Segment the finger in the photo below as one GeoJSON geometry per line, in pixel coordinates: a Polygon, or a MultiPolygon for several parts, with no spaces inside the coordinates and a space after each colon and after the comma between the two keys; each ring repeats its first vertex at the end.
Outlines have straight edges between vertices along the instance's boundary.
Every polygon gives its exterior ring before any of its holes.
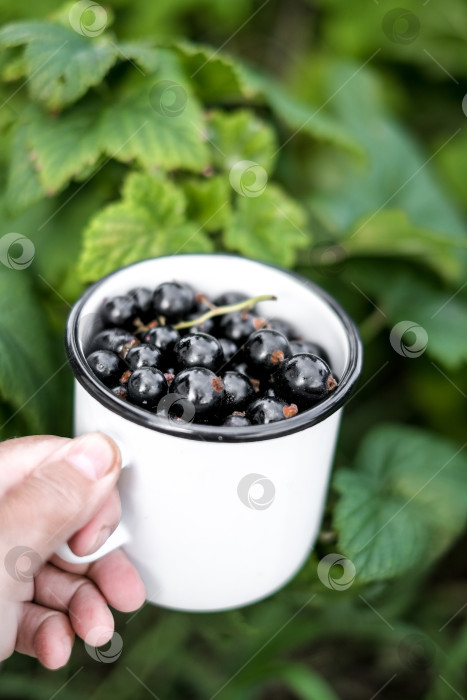
{"type": "Polygon", "coordinates": [[[93,631],[99,630],[99,638],[100,644],[104,644],[111,639],[114,628],[114,620],[105,598],[96,585],[89,578],[61,571],[48,563],[41,571],[36,578],[35,603],[66,613],[69,617],[72,627],[76,634],[84,640],[93,638],[93,631]],[[102,634],[104,630],[108,633],[106,638],[102,634]]]}
{"type": "Polygon", "coordinates": [[[131,612],[138,609],[145,602],[146,590],[143,582],[136,569],[121,549],[117,549],[91,564],[88,571],[88,575],[97,585],[110,605],[121,612],[131,612]]]}
{"type": "Polygon", "coordinates": [[[31,603],[24,603],[21,610],[16,645],[16,650],[21,653],[38,658],[41,663],[48,669],[55,670],[65,665],[69,661],[74,639],[74,634],[68,618],[64,613],[53,610],[31,603]]]}
{"type": "Polygon", "coordinates": [[[121,517],[121,505],[118,490],[114,488],[105,502],[94,517],[78,532],[70,539],[68,543],[73,552],[79,556],[95,552],[107,539],[117,526],[121,517]]]}
{"type": "Polygon", "coordinates": [[[0,554],[3,558],[20,546],[26,546],[33,550],[38,561],[46,561],[56,549],[89,521],[102,507],[115,485],[121,468],[121,458],[117,447],[113,441],[99,433],[91,433],[68,443],[34,469],[23,481],[12,488],[0,502],[0,530],[3,534],[0,554]]]}
{"type": "Polygon", "coordinates": [[[7,490],[24,479],[37,465],[61,447],[65,446],[71,439],[53,436],[29,436],[25,437],[7,440],[0,443],[0,495],[4,494],[7,490]]]}
{"type": "Polygon", "coordinates": [[[78,564],[65,561],[58,554],[54,554],[49,558],[49,562],[59,569],[68,572],[80,575],[87,575],[88,570],[91,564],[88,563],[78,564]]]}
{"type": "Polygon", "coordinates": [[[22,607],[22,603],[15,604],[8,600],[0,600],[0,618],[1,622],[0,643],[0,668],[2,661],[10,657],[14,652],[17,633],[19,615],[18,612],[22,607]]]}

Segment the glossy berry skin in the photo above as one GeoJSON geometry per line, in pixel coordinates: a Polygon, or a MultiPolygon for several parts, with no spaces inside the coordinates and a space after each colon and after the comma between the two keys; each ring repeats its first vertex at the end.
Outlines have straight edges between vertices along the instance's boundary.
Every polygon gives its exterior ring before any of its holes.
{"type": "Polygon", "coordinates": [[[224,354],[225,361],[228,362],[234,357],[238,351],[238,347],[233,341],[226,338],[219,338],[219,341],[223,350],[224,354]]]}
{"type": "Polygon", "coordinates": [[[153,367],[144,367],[134,371],[131,375],[128,381],[128,397],[134,403],[145,408],[151,409],[155,409],[160,401],[168,392],[168,383],[163,373],[159,370],[153,367]]]}
{"type": "Polygon", "coordinates": [[[228,415],[223,424],[224,426],[233,427],[243,427],[251,425],[251,421],[242,414],[234,414],[228,415]]]}
{"type": "Polygon", "coordinates": [[[143,367],[154,367],[158,368],[161,364],[162,358],[162,353],[155,347],[148,344],[141,344],[131,348],[126,354],[124,358],[125,362],[132,371],[143,367]]]}
{"type": "Polygon", "coordinates": [[[309,341],[305,341],[293,340],[290,344],[291,350],[293,355],[302,353],[306,353],[315,355],[323,359],[330,367],[329,357],[327,353],[322,346],[316,343],[309,341]]]}
{"type": "Polygon", "coordinates": [[[86,358],[89,365],[96,377],[107,386],[113,386],[119,379],[126,368],[121,359],[113,352],[106,350],[98,350],[93,352],[86,358]]]}
{"type": "Polygon", "coordinates": [[[288,340],[293,340],[291,339],[297,338],[297,333],[294,327],[287,321],[283,319],[277,318],[268,319],[268,324],[271,329],[281,332],[288,340]]]}
{"type": "Polygon", "coordinates": [[[225,393],[225,407],[228,412],[243,411],[252,400],[255,395],[255,391],[251,382],[246,375],[233,371],[226,371],[222,376],[225,393]]]}
{"type": "Polygon", "coordinates": [[[163,356],[167,357],[171,355],[175,345],[180,338],[180,333],[175,329],[170,326],[157,326],[152,328],[144,335],[143,342],[153,346],[160,350],[163,356]]]}
{"type": "Polygon", "coordinates": [[[126,294],[134,301],[136,308],[136,316],[137,316],[144,321],[148,320],[154,315],[152,305],[152,298],[153,294],[151,290],[143,287],[138,287],[131,290],[126,294]]]}
{"type": "Polygon", "coordinates": [[[117,354],[121,352],[125,344],[135,341],[135,338],[131,332],[118,328],[111,328],[101,331],[96,335],[91,344],[91,351],[100,350],[108,350],[117,354]]]}
{"type": "Polygon", "coordinates": [[[222,317],[219,323],[220,335],[234,342],[239,345],[245,342],[251,334],[257,330],[261,323],[260,319],[254,316],[250,313],[245,313],[242,311],[227,314],[222,317]]]}
{"type": "Polygon", "coordinates": [[[188,285],[175,282],[165,282],[156,288],[153,295],[153,305],[156,316],[162,316],[170,322],[178,320],[188,314],[191,310],[195,302],[195,295],[193,290],[188,285]]]}
{"type": "Polygon", "coordinates": [[[267,397],[258,399],[251,404],[246,412],[246,417],[250,420],[252,424],[267,424],[284,420],[286,417],[283,410],[285,406],[284,402],[278,399],[267,397]]]}
{"type": "Polygon", "coordinates": [[[248,296],[243,293],[234,291],[230,291],[221,294],[214,299],[213,303],[217,306],[222,306],[231,305],[239,303],[248,299],[248,296]]]}
{"type": "Polygon", "coordinates": [[[277,395],[285,401],[295,403],[301,410],[309,408],[324,398],[337,384],[332,377],[330,368],[322,359],[312,354],[302,353],[293,356],[284,362],[273,375],[274,387],[277,395]]]}
{"type": "Polygon", "coordinates": [[[174,348],[174,353],[176,364],[180,369],[190,367],[205,367],[215,372],[225,361],[223,351],[219,341],[215,337],[205,333],[190,333],[179,340],[174,348]]]}
{"type": "Polygon", "coordinates": [[[244,358],[250,370],[255,376],[262,377],[269,375],[277,369],[283,361],[291,355],[290,345],[286,337],[278,331],[270,329],[263,329],[257,331],[250,336],[244,346],[244,358]]]}
{"type": "Polygon", "coordinates": [[[131,297],[124,295],[126,296],[118,296],[105,300],[101,309],[101,316],[105,323],[110,326],[116,326],[130,329],[134,328],[133,320],[137,315],[137,307],[135,301],[131,297]]]}
{"type": "Polygon", "coordinates": [[[206,368],[200,367],[186,368],[175,376],[170,388],[172,393],[180,394],[188,399],[192,404],[195,410],[194,421],[198,423],[203,422],[217,423],[222,413],[222,408],[225,397],[222,380],[215,373],[206,368]]]}

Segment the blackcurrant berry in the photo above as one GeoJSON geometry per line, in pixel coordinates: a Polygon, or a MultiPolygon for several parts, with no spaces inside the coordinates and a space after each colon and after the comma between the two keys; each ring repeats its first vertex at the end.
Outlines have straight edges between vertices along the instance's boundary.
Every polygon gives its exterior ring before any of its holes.
{"type": "Polygon", "coordinates": [[[251,421],[242,413],[233,413],[227,417],[223,423],[224,426],[233,427],[243,427],[251,425],[251,421]]]}
{"type": "Polygon", "coordinates": [[[228,339],[233,341],[239,345],[245,342],[252,333],[262,327],[264,320],[256,317],[250,313],[246,313],[242,311],[230,313],[222,317],[219,323],[220,334],[228,339]]]}
{"type": "Polygon", "coordinates": [[[86,358],[89,365],[96,377],[106,385],[111,386],[115,384],[125,369],[124,363],[122,361],[115,353],[107,350],[98,350],[93,352],[86,358]]]}
{"type": "Polygon", "coordinates": [[[291,355],[290,345],[286,337],[278,331],[270,329],[263,329],[257,331],[250,336],[246,342],[244,348],[244,358],[251,371],[257,376],[262,377],[269,375],[278,368],[281,363],[291,355]]]}
{"type": "Polygon", "coordinates": [[[153,295],[153,305],[156,316],[161,316],[171,321],[176,321],[189,313],[194,305],[195,299],[195,295],[193,289],[187,285],[176,282],[165,282],[156,288],[153,295]]]}
{"type": "Polygon", "coordinates": [[[148,344],[141,344],[131,348],[124,357],[126,363],[133,371],[142,367],[159,367],[161,363],[162,353],[155,347],[148,344]]]}
{"type": "Polygon", "coordinates": [[[163,373],[159,370],[153,367],[143,367],[134,371],[131,375],[128,381],[128,396],[132,402],[149,409],[155,409],[160,401],[168,392],[168,383],[163,373]]]}
{"type": "Polygon", "coordinates": [[[280,332],[289,340],[297,337],[297,333],[294,327],[287,321],[283,319],[277,318],[268,319],[269,328],[280,332]]]}
{"type": "Polygon", "coordinates": [[[331,373],[329,366],[320,358],[312,354],[302,353],[293,356],[284,362],[273,375],[274,387],[277,395],[286,401],[295,403],[301,410],[309,408],[321,400],[338,385],[331,373]]]}
{"type": "Polygon", "coordinates": [[[136,343],[135,337],[128,331],[118,328],[112,328],[101,331],[96,335],[91,344],[91,351],[100,350],[108,350],[118,354],[122,351],[124,345],[134,342],[136,343]]]}
{"type": "Polygon", "coordinates": [[[105,300],[101,308],[101,315],[106,325],[123,327],[130,329],[134,328],[133,321],[137,314],[137,306],[133,298],[126,296],[117,296],[105,300]]]}
{"type": "Polygon", "coordinates": [[[222,379],[209,369],[202,367],[194,367],[183,370],[176,375],[170,387],[172,393],[180,394],[188,399],[194,407],[195,413],[194,422],[217,422],[222,414],[222,408],[225,394],[222,379]]]}
{"type": "Polygon", "coordinates": [[[247,407],[255,395],[255,392],[251,381],[244,375],[234,371],[228,371],[222,374],[222,379],[224,384],[225,396],[225,407],[229,412],[240,411],[247,407]]]}
{"type": "Polygon", "coordinates": [[[144,335],[143,342],[151,345],[157,348],[165,358],[170,357],[176,344],[180,338],[180,333],[175,329],[170,326],[156,326],[152,328],[144,335]]]}
{"type": "Polygon", "coordinates": [[[297,414],[297,408],[292,408],[286,405],[285,402],[278,399],[266,397],[258,399],[251,404],[246,412],[246,417],[254,424],[266,424],[283,420],[290,416],[290,411],[295,411],[297,414]]]}
{"type": "Polygon", "coordinates": [[[174,351],[177,366],[180,368],[195,367],[205,367],[213,371],[215,371],[225,362],[222,347],[218,340],[213,336],[203,333],[190,333],[179,340],[175,346],[174,351]]]}
{"type": "Polygon", "coordinates": [[[292,355],[300,354],[304,353],[316,355],[322,359],[330,366],[329,357],[327,353],[324,348],[320,345],[316,343],[310,341],[306,341],[292,340],[290,344],[292,355]]]}
{"type": "Polygon", "coordinates": [[[144,321],[149,320],[154,314],[152,306],[152,299],[153,293],[148,289],[144,287],[138,287],[131,290],[126,295],[134,300],[136,307],[136,316],[137,316],[144,321]]]}
{"type": "Polygon", "coordinates": [[[224,354],[225,361],[228,362],[234,357],[238,351],[238,347],[233,341],[226,338],[219,338],[219,341],[223,350],[224,354]]]}

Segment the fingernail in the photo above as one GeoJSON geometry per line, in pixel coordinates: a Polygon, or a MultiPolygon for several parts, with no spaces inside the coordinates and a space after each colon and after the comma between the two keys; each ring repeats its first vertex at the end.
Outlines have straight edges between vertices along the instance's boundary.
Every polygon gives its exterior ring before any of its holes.
{"type": "Polygon", "coordinates": [[[110,535],[111,535],[113,531],[111,527],[105,526],[99,532],[96,537],[90,550],[90,553],[92,553],[99,549],[107,540],[110,535]]]}
{"type": "Polygon", "coordinates": [[[108,473],[116,460],[116,449],[112,447],[112,443],[101,434],[97,433],[91,433],[74,440],[66,454],[66,460],[83,473],[89,478],[96,480],[101,478],[108,473]]]}

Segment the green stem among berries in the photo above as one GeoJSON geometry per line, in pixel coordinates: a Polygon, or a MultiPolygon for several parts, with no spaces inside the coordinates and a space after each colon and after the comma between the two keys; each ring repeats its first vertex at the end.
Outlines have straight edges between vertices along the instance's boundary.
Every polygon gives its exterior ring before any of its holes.
{"type": "Polygon", "coordinates": [[[247,311],[254,307],[258,303],[262,301],[275,300],[278,298],[273,295],[260,295],[262,296],[253,297],[235,304],[216,307],[212,308],[197,318],[189,321],[183,321],[176,324],[172,327],[178,330],[188,328],[200,324],[213,317],[243,310],[247,311]]]}
{"type": "MultiPolygon", "coordinates": [[[[213,317],[242,310],[247,311],[254,307],[256,303],[263,301],[274,300],[278,298],[273,295],[262,295],[250,298],[236,304],[220,306],[217,307],[211,304],[209,310],[200,316],[189,321],[182,321],[172,326],[178,330],[191,327],[200,324],[213,317]]],[[[155,325],[165,325],[165,319],[155,319],[146,325],[142,323],[141,319],[137,318],[133,321],[136,327],[136,332],[143,332],[148,330],[155,325]]],[[[204,297],[201,299],[207,304],[206,298],[204,297]]]]}

